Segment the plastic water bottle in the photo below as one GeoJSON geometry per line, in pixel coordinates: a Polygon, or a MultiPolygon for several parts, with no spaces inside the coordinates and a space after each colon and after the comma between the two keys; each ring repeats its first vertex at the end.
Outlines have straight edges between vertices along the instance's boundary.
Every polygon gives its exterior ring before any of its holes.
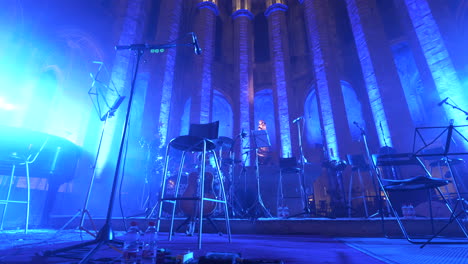
{"type": "Polygon", "coordinates": [[[416,216],[415,210],[413,205],[411,203],[408,207],[408,212],[409,218],[415,218],[416,216]]]}
{"type": "Polygon", "coordinates": [[[407,204],[403,204],[402,208],[402,212],[403,218],[407,218],[409,215],[409,206],[407,204]]]}
{"type": "Polygon", "coordinates": [[[157,256],[157,240],[158,236],[155,224],[155,222],[149,222],[148,228],[147,228],[145,232],[142,240],[143,244],[142,253],[142,258],[145,259],[153,259],[155,260],[157,256]]]}
{"type": "Polygon", "coordinates": [[[283,209],[283,217],[285,218],[289,217],[289,207],[288,206],[284,206],[283,209]]]}
{"type": "Polygon", "coordinates": [[[283,218],[284,215],[283,206],[279,206],[277,209],[277,217],[279,218],[283,218]]]}
{"type": "Polygon", "coordinates": [[[124,237],[123,256],[125,263],[137,263],[139,260],[140,235],[140,231],[136,222],[131,222],[130,226],[127,232],[124,237]]]}

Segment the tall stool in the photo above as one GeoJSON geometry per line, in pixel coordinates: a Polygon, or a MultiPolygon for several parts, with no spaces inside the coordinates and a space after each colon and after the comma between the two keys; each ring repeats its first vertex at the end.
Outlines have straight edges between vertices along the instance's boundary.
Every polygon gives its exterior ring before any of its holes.
{"type": "Polygon", "coordinates": [[[365,217],[367,218],[369,217],[367,204],[366,197],[364,190],[364,186],[361,171],[369,171],[369,166],[366,162],[363,155],[351,155],[347,155],[348,162],[352,167],[352,172],[350,176],[349,186],[348,199],[348,217],[351,217],[352,204],[352,200],[357,199],[362,199],[365,213],[365,217]],[[353,178],[357,175],[358,177],[359,185],[361,192],[361,196],[353,196],[353,178]]]}
{"type": "Polygon", "coordinates": [[[295,157],[291,157],[289,158],[280,158],[279,162],[280,168],[279,181],[278,185],[277,206],[278,208],[284,206],[284,199],[287,198],[293,198],[291,197],[286,197],[284,196],[283,187],[283,174],[296,174],[298,177],[298,181],[301,198],[301,200],[303,208],[306,208],[307,204],[303,204],[305,203],[305,191],[303,188],[301,174],[301,170],[299,166],[295,157]]]}
{"type": "Polygon", "coordinates": [[[16,204],[25,204],[26,206],[25,235],[28,232],[30,213],[31,188],[30,181],[30,174],[29,165],[33,163],[37,158],[40,153],[44,148],[47,143],[48,138],[46,138],[39,150],[35,154],[20,155],[16,152],[13,153],[6,158],[3,158],[2,161],[11,165],[11,170],[7,194],[5,199],[0,200],[0,204],[4,205],[3,209],[2,218],[0,224],[0,230],[3,230],[4,223],[5,217],[6,219],[8,205],[11,203],[16,204]],[[17,185],[17,180],[14,179],[19,177],[15,174],[17,168],[23,166],[24,166],[25,170],[26,182],[26,198],[22,199],[12,199],[13,187],[17,185]]]}
{"type": "Polygon", "coordinates": [[[172,208],[171,221],[169,235],[169,240],[172,240],[172,236],[174,225],[174,220],[177,202],[181,200],[193,200],[197,201],[197,206],[196,210],[198,215],[199,226],[198,231],[198,246],[201,250],[202,232],[204,213],[204,201],[218,203],[224,204],[226,227],[228,235],[229,242],[231,242],[231,234],[228,209],[224,184],[223,176],[221,172],[219,162],[215,151],[216,145],[212,140],[218,138],[219,121],[206,124],[191,124],[189,130],[189,135],[180,136],[175,138],[170,141],[166,149],[165,159],[160,200],[157,223],[157,229],[159,233],[163,204],[168,203],[172,204],[172,208]],[[199,176],[198,184],[197,188],[198,192],[196,197],[181,197],[179,193],[182,171],[187,153],[195,153],[197,152],[201,153],[199,176]],[[214,158],[216,170],[220,185],[220,197],[210,198],[205,196],[205,189],[206,155],[211,154],[214,158]],[[175,188],[175,192],[173,196],[166,196],[166,183],[171,149],[182,151],[182,155],[178,169],[177,178],[175,188]]]}

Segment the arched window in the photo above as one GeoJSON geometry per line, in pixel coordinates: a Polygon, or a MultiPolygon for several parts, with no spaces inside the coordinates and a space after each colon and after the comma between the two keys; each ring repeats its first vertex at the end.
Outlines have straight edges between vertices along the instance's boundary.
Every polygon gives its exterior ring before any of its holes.
{"type": "Polygon", "coordinates": [[[268,24],[265,14],[261,13],[255,16],[254,23],[254,33],[255,37],[254,46],[255,62],[259,63],[268,61],[270,58],[270,54],[268,28],[268,24]]]}
{"type": "Polygon", "coordinates": [[[362,111],[362,106],[353,87],[347,82],[341,80],[341,86],[347,117],[349,129],[353,140],[359,141],[361,137],[361,132],[357,126],[352,123],[355,122],[365,129],[365,124],[362,111]]]}
{"type": "Polygon", "coordinates": [[[255,130],[259,120],[264,120],[266,123],[268,133],[273,150],[277,150],[276,141],[276,125],[274,113],[273,93],[271,89],[265,89],[255,93],[254,106],[254,118],[255,130]]]}
{"type": "Polygon", "coordinates": [[[219,136],[223,136],[233,138],[233,113],[231,105],[222,93],[214,89],[213,99],[212,110],[212,121],[218,121],[218,119],[220,123],[219,132],[219,136]]]}
{"type": "Polygon", "coordinates": [[[318,144],[320,145],[323,144],[323,140],[322,136],[320,120],[318,105],[316,91],[315,89],[312,89],[307,98],[305,102],[304,109],[304,119],[305,123],[304,128],[305,142],[309,147],[313,147],[318,144]]]}

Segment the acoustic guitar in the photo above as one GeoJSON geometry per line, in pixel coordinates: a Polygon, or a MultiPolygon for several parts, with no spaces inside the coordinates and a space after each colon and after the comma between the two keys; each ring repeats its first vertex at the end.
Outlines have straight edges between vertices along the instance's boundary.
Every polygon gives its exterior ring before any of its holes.
{"type": "MultiPolygon", "coordinates": [[[[187,200],[181,200],[179,204],[181,209],[187,217],[195,217],[199,215],[198,201],[197,199],[191,200],[188,198],[201,198],[199,196],[198,183],[200,179],[198,172],[193,172],[188,175],[188,184],[186,189],[182,196],[183,198],[187,198],[187,200]]],[[[213,182],[214,176],[209,172],[205,172],[204,193],[204,197],[208,198],[215,199],[216,197],[213,190],[213,182]]],[[[203,216],[208,216],[214,212],[217,203],[211,201],[203,201],[203,216]]]]}

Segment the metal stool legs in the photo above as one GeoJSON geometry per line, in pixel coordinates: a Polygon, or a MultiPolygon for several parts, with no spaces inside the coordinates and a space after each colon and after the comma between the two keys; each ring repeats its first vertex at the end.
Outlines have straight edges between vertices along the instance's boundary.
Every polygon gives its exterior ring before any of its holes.
{"type": "Polygon", "coordinates": [[[283,179],[282,170],[280,170],[279,177],[278,187],[277,196],[277,209],[278,207],[277,217],[281,217],[283,216],[278,214],[282,214],[282,212],[279,212],[279,207],[283,207],[284,205],[284,201],[283,184],[283,179]]]}

